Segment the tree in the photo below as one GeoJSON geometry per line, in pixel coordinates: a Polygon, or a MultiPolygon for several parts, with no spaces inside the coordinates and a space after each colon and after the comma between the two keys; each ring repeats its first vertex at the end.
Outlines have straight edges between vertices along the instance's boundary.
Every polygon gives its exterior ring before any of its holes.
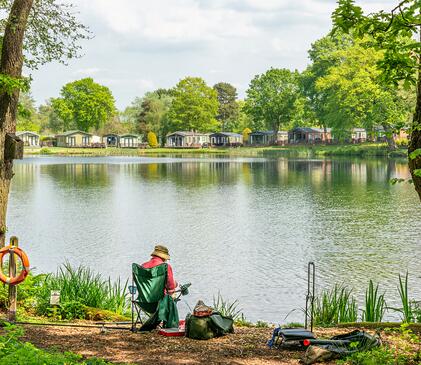
{"type": "Polygon", "coordinates": [[[133,124],[138,131],[146,136],[149,131],[153,131],[164,144],[166,135],[168,132],[168,112],[172,104],[173,97],[171,96],[171,92],[165,89],[158,89],[155,91],[146,93],[143,98],[136,98],[132,103],[124,112],[126,120],[133,124]]]}
{"type": "Polygon", "coordinates": [[[53,108],[64,124],[65,129],[74,128],[87,132],[91,129],[98,129],[104,126],[107,121],[114,115],[116,110],[114,97],[108,88],[94,82],[92,78],[86,78],[66,84],[61,90],[61,98],[52,99],[52,104],[53,108]]]}
{"type": "Polygon", "coordinates": [[[7,133],[14,133],[16,129],[16,117],[20,90],[28,90],[29,80],[22,77],[22,69],[25,61],[28,68],[34,68],[52,60],[64,61],[78,55],[78,41],[89,36],[85,27],[77,21],[68,5],[64,5],[52,0],[2,0],[0,6],[3,14],[8,14],[7,18],[2,20],[3,38],[0,65],[0,196],[0,245],[4,244],[6,228],[6,214],[10,184],[13,174],[13,159],[5,159],[5,142],[7,133]],[[26,52],[25,60],[23,54],[24,47],[26,52]]]}
{"type": "Polygon", "coordinates": [[[155,133],[151,131],[149,131],[147,135],[148,143],[150,147],[154,148],[158,147],[158,142],[157,137],[155,133]]]}
{"type": "Polygon", "coordinates": [[[327,75],[331,67],[337,66],[341,61],[338,51],[342,51],[347,49],[353,45],[354,41],[352,37],[340,32],[331,33],[313,43],[309,52],[309,57],[312,62],[300,76],[300,86],[302,95],[306,98],[306,102],[301,102],[302,106],[302,111],[305,116],[305,121],[312,120],[313,124],[318,124],[327,129],[326,111],[327,99],[329,97],[328,90],[317,88],[316,83],[319,79],[327,75]]]}
{"type": "Polygon", "coordinates": [[[39,133],[41,129],[41,126],[37,111],[34,105],[34,101],[30,95],[26,93],[22,93],[20,96],[18,105],[17,116],[17,122],[16,129],[22,131],[31,131],[39,133]]]}
{"type": "Polygon", "coordinates": [[[421,201],[421,28],[421,17],[419,0],[401,0],[393,9],[365,15],[360,7],[355,5],[353,0],[339,0],[337,9],[333,13],[332,18],[336,28],[346,32],[352,32],[361,37],[369,34],[372,41],[370,45],[375,47],[384,53],[384,58],[378,63],[378,67],[381,72],[380,76],[385,84],[398,85],[401,81],[406,86],[415,85],[417,92],[416,106],[412,122],[410,144],[408,150],[408,162],[415,188],[421,201]]]}
{"type": "Polygon", "coordinates": [[[224,82],[221,82],[214,85],[213,87],[217,92],[218,104],[219,102],[218,113],[216,119],[220,121],[222,131],[232,131],[238,118],[239,111],[239,107],[237,103],[237,91],[235,87],[228,83],[224,82]]]}
{"type": "Polygon", "coordinates": [[[220,124],[216,119],[218,108],[217,92],[212,88],[206,85],[203,79],[195,77],[187,77],[179,82],[174,89],[174,98],[168,114],[169,126],[170,131],[183,130],[193,130],[203,132],[211,132],[219,129],[220,124]]]}
{"type": "MultiPolygon", "coordinates": [[[[294,115],[296,101],[300,95],[298,81],[299,75],[297,71],[292,72],[286,69],[276,69],[272,68],[263,74],[255,76],[250,85],[247,94],[245,109],[248,114],[252,117],[254,126],[264,126],[268,129],[273,130],[275,137],[281,126],[287,127],[294,115]]],[[[252,128],[256,130],[261,128],[252,128]]]]}
{"type": "Polygon", "coordinates": [[[248,129],[253,125],[253,121],[251,117],[246,113],[245,106],[245,101],[243,100],[238,100],[237,102],[239,111],[238,116],[236,121],[232,126],[232,131],[238,133],[242,133],[246,128],[248,129]]]}
{"type": "Polygon", "coordinates": [[[407,111],[402,100],[400,100],[397,87],[392,88],[384,86],[379,78],[380,72],[376,65],[383,57],[382,53],[371,47],[363,47],[360,41],[356,41],[353,45],[345,49],[334,52],[335,56],[339,61],[328,69],[325,75],[316,80],[316,89],[323,97],[324,102],[323,111],[324,125],[332,127],[336,137],[340,139],[349,138],[352,127],[363,127],[369,131],[380,125],[384,128],[390,150],[396,149],[396,144],[393,138],[393,132],[404,125],[407,118],[407,111]]]}

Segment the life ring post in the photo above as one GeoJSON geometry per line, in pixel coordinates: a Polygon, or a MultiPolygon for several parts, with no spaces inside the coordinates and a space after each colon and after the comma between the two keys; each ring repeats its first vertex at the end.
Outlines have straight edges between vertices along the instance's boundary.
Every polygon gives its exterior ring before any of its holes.
{"type": "MultiPolygon", "coordinates": [[[[16,321],[17,304],[17,285],[9,285],[9,298],[8,319],[11,323],[16,321]]],[[[16,253],[10,253],[9,264],[9,278],[16,277],[17,268],[16,265],[16,253]]],[[[15,235],[10,238],[10,245],[13,249],[14,247],[18,248],[19,242],[18,238],[15,235]]]]}

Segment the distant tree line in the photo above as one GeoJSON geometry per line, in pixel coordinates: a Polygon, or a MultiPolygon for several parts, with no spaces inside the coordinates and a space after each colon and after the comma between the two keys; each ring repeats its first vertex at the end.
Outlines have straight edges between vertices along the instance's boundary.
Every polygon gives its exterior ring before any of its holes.
{"type": "Polygon", "coordinates": [[[36,109],[29,94],[23,94],[20,101],[18,121],[18,129],[49,133],[58,133],[66,130],[77,129],[102,133],[114,133],[133,132],[147,136],[152,131],[157,137],[158,143],[164,143],[167,134],[179,130],[192,130],[204,132],[225,131],[242,133],[246,130],[270,130],[274,132],[298,126],[317,126],[323,128],[332,128],[333,134],[338,140],[349,138],[352,128],[359,127],[364,128],[370,133],[380,126],[384,129],[391,148],[395,148],[392,133],[409,124],[415,101],[413,88],[399,83],[393,86],[382,82],[378,66],[384,59],[384,52],[368,45],[372,42],[369,37],[358,38],[336,30],[312,44],[309,53],[310,64],[303,72],[274,68],[254,77],[251,81],[244,100],[239,100],[236,87],[226,82],[220,82],[211,87],[200,77],[186,77],[171,89],[158,89],[136,98],[122,113],[116,110],[114,96],[107,87],[100,85],[90,78],[81,79],[64,85],[58,97],[49,99],[46,104],[36,109]]]}

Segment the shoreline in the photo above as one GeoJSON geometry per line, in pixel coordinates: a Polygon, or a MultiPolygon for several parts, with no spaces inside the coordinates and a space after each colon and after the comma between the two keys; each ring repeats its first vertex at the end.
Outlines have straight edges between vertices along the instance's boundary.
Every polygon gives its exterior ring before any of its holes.
{"type": "Polygon", "coordinates": [[[308,146],[304,145],[300,145],[256,147],[248,147],[228,148],[230,147],[192,149],[186,148],[151,148],[147,149],[115,148],[67,148],[57,147],[25,148],[24,156],[84,156],[88,157],[115,156],[152,156],[159,157],[165,155],[219,155],[229,156],[252,157],[261,156],[268,157],[272,156],[295,157],[326,157],[334,156],[359,157],[407,158],[407,148],[399,148],[394,151],[389,151],[386,144],[372,143],[366,143],[357,145],[314,145],[308,146]]]}

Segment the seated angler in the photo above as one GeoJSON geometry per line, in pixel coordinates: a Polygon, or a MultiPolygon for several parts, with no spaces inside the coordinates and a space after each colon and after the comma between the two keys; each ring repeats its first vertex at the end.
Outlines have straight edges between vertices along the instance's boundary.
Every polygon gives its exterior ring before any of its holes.
{"type": "Polygon", "coordinates": [[[178,285],[174,278],[173,271],[171,265],[167,262],[170,258],[168,248],[162,245],[156,245],[153,252],[151,254],[151,259],[140,266],[146,269],[150,269],[159,265],[166,263],[167,267],[167,279],[165,289],[165,294],[174,295],[175,290],[178,285]]]}

